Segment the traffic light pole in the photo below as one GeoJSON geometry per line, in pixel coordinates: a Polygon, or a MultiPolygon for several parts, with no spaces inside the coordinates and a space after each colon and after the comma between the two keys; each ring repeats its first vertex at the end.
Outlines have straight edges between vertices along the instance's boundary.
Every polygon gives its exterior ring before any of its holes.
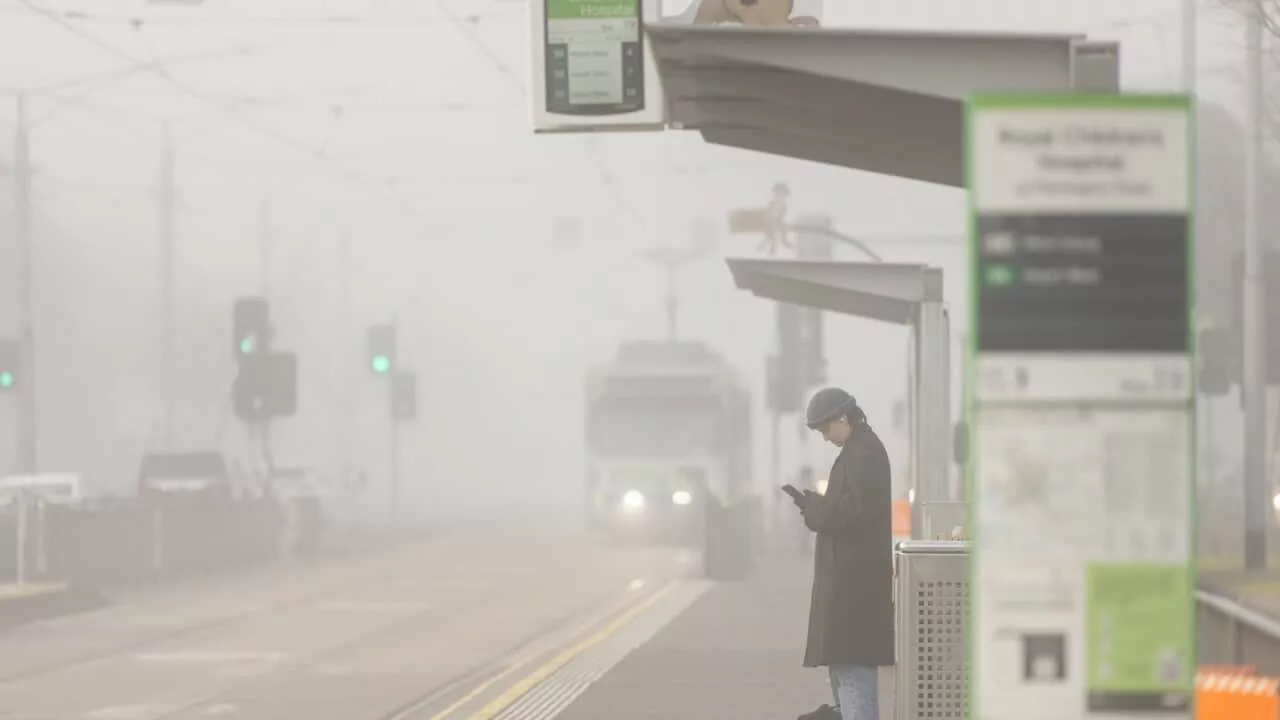
{"type": "Polygon", "coordinates": [[[389,464],[389,510],[391,527],[393,531],[399,529],[400,516],[400,424],[396,419],[390,419],[389,464]]]}
{"type": "MultiPolygon", "coordinates": [[[[769,448],[770,478],[774,489],[784,484],[781,468],[781,441],[782,413],[779,408],[781,379],[780,372],[781,367],[780,358],[781,348],[777,347],[778,343],[775,338],[775,352],[766,357],[766,395],[770,426],[770,444],[769,448]]],[[[770,505],[769,512],[771,520],[776,526],[779,506],[778,492],[766,492],[770,505]]]]}
{"type": "MultiPolygon", "coordinates": [[[[394,394],[396,390],[393,375],[388,375],[386,385],[389,426],[389,461],[388,465],[389,485],[389,512],[392,531],[398,531],[400,524],[401,483],[400,472],[400,423],[392,410],[395,399],[394,394]]],[[[397,349],[390,373],[400,373],[400,364],[403,360],[402,354],[397,349]]],[[[393,315],[391,322],[394,337],[399,338],[397,318],[393,315]]]]}
{"type": "Polygon", "coordinates": [[[17,98],[17,125],[14,156],[16,229],[17,233],[17,301],[19,330],[20,364],[18,430],[18,456],[20,473],[36,473],[38,464],[35,330],[33,296],[33,276],[32,189],[29,131],[27,124],[25,97],[20,93],[17,98]]]}
{"type": "MultiPolygon", "coordinates": [[[[261,289],[262,297],[271,303],[272,281],[272,232],[270,220],[270,200],[264,200],[260,209],[259,248],[260,257],[261,289]]],[[[274,470],[274,458],[272,442],[272,420],[268,418],[258,423],[259,448],[265,468],[265,479],[268,483],[274,470]]],[[[266,338],[263,339],[262,352],[272,352],[274,345],[274,328],[268,325],[266,338]]]]}

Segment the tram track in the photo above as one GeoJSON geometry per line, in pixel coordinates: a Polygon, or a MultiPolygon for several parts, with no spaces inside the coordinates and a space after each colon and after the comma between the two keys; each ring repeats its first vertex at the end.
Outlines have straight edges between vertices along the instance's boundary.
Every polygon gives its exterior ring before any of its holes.
{"type": "MultiPolygon", "coordinates": [[[[518,659],[553,650],[631,603],[637,596],[633,573],[653,571],[654,582],[672,567],[662,554],[614,556],[612,550],[573,548],[571,543],[519,548],[500,542],[484,542],[459,559],[460,545],[423,552],[412,568],[416,579],[380,589],[397,561],[384,562],[336,582],[317,582],[287,598],[169,631],[149,633],[130,642],[118,642],[0,675],[0,706],[12,699],[40,710],[1,716],[32,720],[86,720],[110,717],[134,720],[184,720],[211,716],[266,717],[264,708],[291,708],[299,693],[335,698],[346,710],[333,709],[334,717],[376,720],[416,720],[510,673],[518,659]],[[57,702],[37,698],[54,686],[84,683],[86,696],[71,700],[75,713],[46,709],[57,702]],[[367,708],[351,711],[352,694],[339,685],[362,682],[364,677],[377,687],[367,708]],[[472,625],[478,639],[455,659],[440,648],[450,643],[466,643],[472,625]],[[167,676],[179,679],[171,688],[152,689],[138,678],[149,672],[162,684],[167,676]],[[325,675],[336,673],[333,687],[326,686],[325,675]],[[442,585],[421,581],[438,574],[442,585]],[[124,681],[119,688],[110,686],[117,676],[124,681]],[[307,628],[331,622],[312,634],[307,628]]],[[[0,636],[0,654],[7,650],[0,636]]]]}
{"type": "MultiPolygon", "coordinates": [[[[285,612],[292,608],[299,608],[312,604],[320,597],[340,594],[348,590],[363,587],[371,580],[386,572],[384,568],[379,564],[362,572],[356,577],[350,577],[284,600],[256,605],[250,608],[221,615],[206,621],[185,625],[171,631],[164,631],[117,643],[88,652],[11,672],[0,672],[0,686],[16,683],[46,674],[67,670],[122,654],[141,651],[148,647],[201,634],[249,620],[255,617],[285,612]]],[[[155,607],[173,597],[159,598],[144,597],[126,604],[108,606],[91,612],[69,617],[56,618],[24,626],[6,635],[0,635],[0,650],[7,640],[20,635],[27,636],[39,633],[44,626],[75,620],[96,614],[143,610],[150,606],[155,607]]],[[[440,547],[422,548],[443,554],[450,548],[446,545],[440,547]]],[[[224,591],[231,583],[214,589],[224,591]]],[[[406,552],[410,550],[397,549],[397,552],[406,552]]]]}

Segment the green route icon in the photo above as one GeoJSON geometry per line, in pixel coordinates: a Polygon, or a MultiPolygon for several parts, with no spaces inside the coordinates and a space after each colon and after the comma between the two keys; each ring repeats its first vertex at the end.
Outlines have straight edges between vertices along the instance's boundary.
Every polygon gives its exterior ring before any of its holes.
{"type": "Polygon", "coordinates": [[[983,281],[985,286],[990,287],[1008,287],[1014,285],[1017,280],[1017,274],[1016,270],[1013,266],[1005,264],[996,264],[985,268],[983,281]]]}

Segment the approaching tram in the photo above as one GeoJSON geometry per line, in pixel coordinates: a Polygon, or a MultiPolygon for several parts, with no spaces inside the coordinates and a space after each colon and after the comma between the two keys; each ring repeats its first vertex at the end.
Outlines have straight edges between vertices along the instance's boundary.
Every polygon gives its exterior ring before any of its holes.
{"type": "Polygon", "coordinates": [[[588,523],[592,529],[617,537],[703,543],[708,504],[733,505],[751,494],[752,447],[750,395],[732,367],[701,342],[652,342],[623,343],[612,362],[588,373],[586,399],[586,484],[588,523]]]}

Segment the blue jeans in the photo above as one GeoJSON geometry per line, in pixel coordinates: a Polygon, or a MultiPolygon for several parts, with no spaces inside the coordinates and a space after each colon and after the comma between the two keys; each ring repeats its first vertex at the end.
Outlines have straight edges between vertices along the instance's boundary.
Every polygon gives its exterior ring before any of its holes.
{"type": "Polygon", "coordinates": [[[840,711],[842,720],[879,720],[878,693],[878,671],[877,667],[859,666],[832,666],[828,669],[836,708],[840,711]]]}

